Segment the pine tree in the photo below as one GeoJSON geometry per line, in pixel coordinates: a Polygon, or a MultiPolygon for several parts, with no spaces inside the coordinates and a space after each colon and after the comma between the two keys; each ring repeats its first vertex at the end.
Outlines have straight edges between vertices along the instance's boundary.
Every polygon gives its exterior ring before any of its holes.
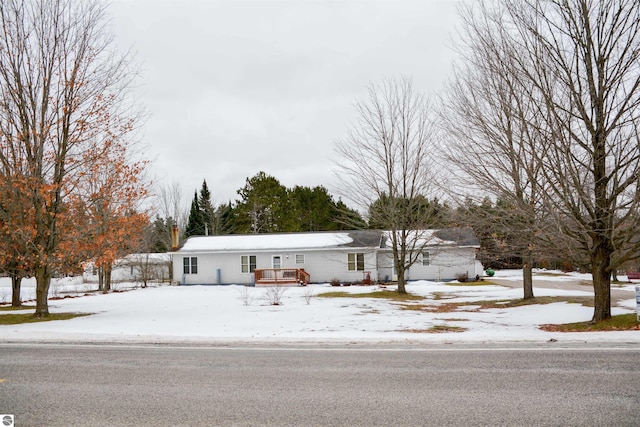
{"type": "Polygon", "coordinates": [[[211,199],[211,194],[207,185],[206,180],[204,180],[202,186],[198,202],[200,213],[201,226],[204,231],[203,234],[208,235],[219,234],[215,222],[215,211],[211,199]]]}
{"type": "Polygon", "coordinates": [[[216,220],[216,234],[234,234],[237,232],[236,227],[236,211],[233,207],[231,202],[227,202],[229,203],[218,205],[216,208],[215,216],[216,220]]]}
{"type": "Polygon", "coordinates": [[[261,171],[252,178],[247,178],[245,186],[237,192],[242,198],[236,206],[239,232],[250,234],[267,233],[288,231],[287,215],[291,210],[287,202],[287,189],[276,178],[261,171]]]}
{"type": "Polygon", "coordinates": [[[167,240],[166,236],[170,236],[173,219],[169,218],[166,219],[156,216],[155,220],[148,228],[148,232],[149,248],[151,252],[158,253],[165,253],[171,249],[171,242],[167,240]]]}
{"type": "Polygon", "coordinates": [[[187,224],[185,231],[185,237],[200,235],[204,235],[204,226],[202,221],[202,217],[201,210],[199,204],[199,200],[197,191],[196,190],[191,206],[189,216],[187,224]]]}

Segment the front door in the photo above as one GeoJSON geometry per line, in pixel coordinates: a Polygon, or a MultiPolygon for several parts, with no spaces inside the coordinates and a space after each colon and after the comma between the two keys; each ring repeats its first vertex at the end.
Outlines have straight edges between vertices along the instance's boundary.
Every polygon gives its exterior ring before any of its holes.
{"type": "Polygon", "coordinates": [[[273,256],[272,259],[272,268],[276,269],[280,269],[281,267],[281,256],[273,256]]]}

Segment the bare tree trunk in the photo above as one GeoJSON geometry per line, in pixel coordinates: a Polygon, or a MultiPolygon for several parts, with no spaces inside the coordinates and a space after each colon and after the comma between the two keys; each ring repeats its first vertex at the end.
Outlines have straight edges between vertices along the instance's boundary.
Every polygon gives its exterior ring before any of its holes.
{"type": "Polygon", "coordinates": [[[533,255],[529,252],[524,256],[523,271],[523,288],[524,294],[523,299],[529,299],[534,298],[533,287],[533,276],[532,272],[533,268],[533,255]]]}
{"type": "Polygon", "coordinates": [[[524,300],[534,298],[533,287],[532,265],[529,259],[523,266],[523,286],[524,296],[523,295],[524,300]]]}
{"type": "Polygon", "coordinates": [[[599,241],[595,242],[591,261],[592,265],[592,274],[594,293],[594,312],[592,322],[597,322],[611,318],[611,297],[610,282],[611,276],[610,263],[612,252],[609,248],[611,246],[603,238],[599,241]]]}
{"type": "Polygon", "coordinates": [[[21,307],[21,284],[22,276],[16,273],[11,273],[12,289],[12,307],[21,307]]]}
{"type": "Polygon", "coordinates": [[[105,273],[104,292],[108,292],[111,291],[111,280],[112,266],[108,264],[105,268],[105,273]]]}
{"type": "Polygon", "coordinates": [[[140,267],[140,271],[142,283],[142,287],[146,289],[148,280],[152,279],[152,268],[149,261],[149,258],[148,253],[145,257],[145,259],[141,262],[140,267]]]}
{"type": "Polygon", "coordinates": [[[98,291],[103,291],[104,289],[104,271],[102,267],[98,267],[98,291]]]}
{"type": "Polygon", "coordinates": [[[36,288],[36,309],[34,315],[37,318],[43,318],[49,316],[48,299],[48,295],[51,279],[51,274],[46,266],[39,266],[35,268],[36,288]]]}
{"type": "Polygon", "coordinates": [[[406,284],[405,277],[405,270],[404,265],[399,265],[397,268],[397,292],[401,294],[405,294],[407,293],[405,285],[406,284]]]}

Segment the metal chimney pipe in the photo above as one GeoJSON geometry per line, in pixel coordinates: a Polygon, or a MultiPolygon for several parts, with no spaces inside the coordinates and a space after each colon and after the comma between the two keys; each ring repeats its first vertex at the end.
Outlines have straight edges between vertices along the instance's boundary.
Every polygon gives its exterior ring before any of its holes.
{"type": "Polygon", "coordinates": [[[173,225],[171,232],[171,250],[174,251],[178,249],[179,243],[179,230],[177,225],[173,225]]]}

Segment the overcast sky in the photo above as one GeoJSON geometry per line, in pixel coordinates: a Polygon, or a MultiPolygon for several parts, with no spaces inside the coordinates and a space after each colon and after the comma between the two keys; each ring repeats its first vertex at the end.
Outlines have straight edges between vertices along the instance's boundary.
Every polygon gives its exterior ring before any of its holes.
{"type": "Polygon", "coordinates": [[[142,68],[139,84],[140,98],[148,113],[142,136],[155,180],[166,184],[178,181],[188,202],[205,178],[216,204],[238,199],[236,191],[245,185],[245,180],[262,170],[275,177],[286,187],[325,185],[334,196],[334,142],[344,137],[354,117],[354,103],[365,96],[368,85],[389,77],[411,77],[416,89],[433,95],[440,90],[452,67],[451,41],[458,23],[455,0],[381,1],[317,1],[112,0],[110,11],[117,43],[131,49],[142,68]]]}

